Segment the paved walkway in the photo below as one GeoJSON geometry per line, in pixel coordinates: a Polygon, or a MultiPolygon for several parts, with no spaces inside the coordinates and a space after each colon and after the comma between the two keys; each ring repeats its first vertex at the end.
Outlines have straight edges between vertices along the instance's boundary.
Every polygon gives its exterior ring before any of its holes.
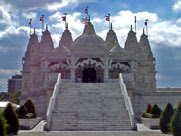
{"type": "Polygon", "coordinates": [[[147,131],[143,132],[129,131],[109,131],[105,132],[105,131],[100,132],[92,131],[74,131],[66,132],[63,131],[59,132],[19,132],[18,136],[173,136],[168,134],[163,134],[157,131],[147,131]]]}

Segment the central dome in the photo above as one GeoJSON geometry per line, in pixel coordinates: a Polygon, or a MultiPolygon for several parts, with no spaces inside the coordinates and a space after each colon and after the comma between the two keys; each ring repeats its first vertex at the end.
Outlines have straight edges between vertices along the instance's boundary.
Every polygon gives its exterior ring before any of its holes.
{"type": "Polygon", "coordinates": [[[85,26],[83,34],[76,39],[75,40],[72,44],[70,50],[70,51],[73,55],[74,53],[77,54],[79,53],[84,54],[84,53],[89,54],[102,54],[106,52],[107,52],[107,45],[106,43],[100,36],[96,35],[93,25],[92,26],[91,22],[88,22],[85,26]]]}

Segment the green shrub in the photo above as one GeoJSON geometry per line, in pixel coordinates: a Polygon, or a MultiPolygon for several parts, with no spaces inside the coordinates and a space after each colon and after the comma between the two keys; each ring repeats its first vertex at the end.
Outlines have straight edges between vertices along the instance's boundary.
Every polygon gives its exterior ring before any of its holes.
{"type": "Polygon", "coordinates": [[[169,124],[174,112],[174,110],[171,104],[169,103],[168,103],[162,113],[161,112],[160,120],[159,125],[160,123],[160,128],[163,134],[164,133],[168,133],[170,131],[169,124]]]}
{"type": "Polygon", "coordinates": [[[33,118],[36,118],[37,116],[36,112],[35,107],[31,99],[30,99],[26,100],[26,102],[24,104],[24,105],[26,108],[28,113],[32,113],[33,114],[33,118]]]}
{"type": "Polygon", "coordinates": [[[28,119],[33,118],[34,118],[34,115],[31,113],[27,113],[26,116],[26,118],[30,118],[28,119]]]}
{"type": "Polygon", "coordinates": [[[18,117],[21,118],[26,118],[27,110],[25,106],[24,105],[20,106],[20,107],[18,111],[18,117]]]}
{"type": "Polygon", "coordinates": [[[150,112],[152,114],[152,118],[160,118],[161,113],[162,111],[158,106],[157,104],[154,104],[150,112]]]}
{"type": "Polygon", "coordinates": [[[174,136],[181,136],[181,102],[180,102],[176,111],[175,111],[173,116],[171,120],[171,131],[174,136]]]}
{"type": "Polygon", "coordinates": [[[9,129],[8,133],[10,133],[17,134],[17,133],[19,129],[19,121],[17,116],[13,109],[11,104],[9,103],[6,107],[4,111],[3,110],[3,115],[7,121],[8,126],[9,124],[9,129]]]}
{"type": "Polygon", "coordinates": [[[2,116],[2,113],[0,113],[0,136],[6,136],[6,130],[7,126],[5,118],[2,116]]]}
{"type": "Polygon", "coordinates": [[[142,117],[147,118],[151,118],[151,114],[146,112],[145,110],[143,113],[142,111],[142,117]]]}
{"type": "Polygon", "coordinates": [[[152,109],[152,105],[150,104],[148,104],[146,109],[146,113],[150,113],[151,109],[152,109]]]}

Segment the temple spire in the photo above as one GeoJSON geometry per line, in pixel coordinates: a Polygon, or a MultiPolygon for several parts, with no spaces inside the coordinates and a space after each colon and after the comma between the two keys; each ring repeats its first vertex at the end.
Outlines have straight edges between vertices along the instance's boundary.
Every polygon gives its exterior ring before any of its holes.
{"type": "Polygon", "coordinates": [[[132,24],[131,26],[131,30],[129,31],[132,31],[132,24]]]}
{"type": "Polygon", "coordinates": [[[112,24],[111,22],[110,29],[111,31],[113,27],[112,28],[112,24]]]}
{"type": "Polygon", "coordinates": [[[35,27],[34,29],[34,35],[35,33],[35,27]]]}

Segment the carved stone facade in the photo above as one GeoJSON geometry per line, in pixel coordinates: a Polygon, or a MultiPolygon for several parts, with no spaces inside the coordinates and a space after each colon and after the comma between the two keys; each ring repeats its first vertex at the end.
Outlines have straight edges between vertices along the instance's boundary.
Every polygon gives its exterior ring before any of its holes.
{"type": "Polygon", "coordinates": [[[22,90],[23,90],[21,99],[23,103],[23,101],[28,98],[32,98],[35,103],[39,116],[45,117],[46,110],[58,73],[61,73],[62,77],[62,82],[118,82],[118,77],[119,73],[123,73],[124,80],[129,90],[142,89],[148,89],[154,91],[156,87],[156,81],[155,77],[156,73],[155,68],[155,58],[153,57],[147,36],[143,33],[138,43],[135,32],[131,29],[128,34],[125,44],[125,48],[123,48],[119,45],[117,37],[115,31],[111,27],[107,34],[106,41],[97,35],[91,22],[88,19],[88,24],[86,25],[82,34],[77,38],[73,40],[70,32],[67,27],[63,33],[58,47],[55,49],[52,40],[51,35],[47,28],[43,33],[41,41],[39,42],[36,34],[35,33],[31,35],[25,55],[23,59],[23,68],[22,72],[23,76],[22,85],[22,90]]]}

